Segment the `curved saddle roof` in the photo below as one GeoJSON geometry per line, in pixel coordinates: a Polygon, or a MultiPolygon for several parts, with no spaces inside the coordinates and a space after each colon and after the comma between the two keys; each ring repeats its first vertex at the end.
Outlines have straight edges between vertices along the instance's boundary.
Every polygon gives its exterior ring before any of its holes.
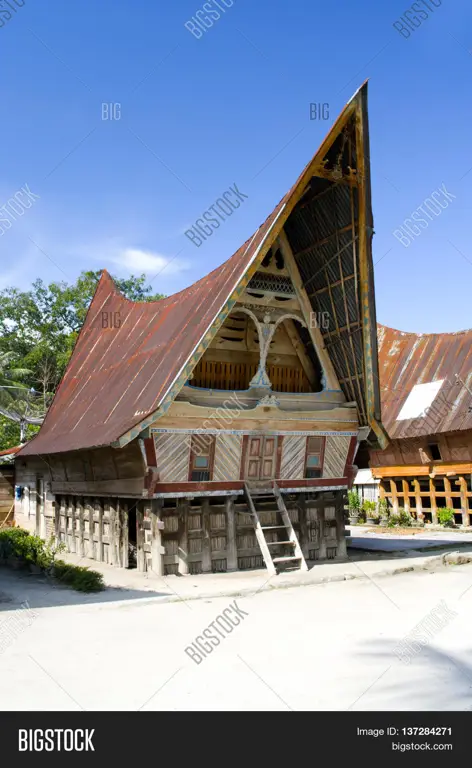
{"type": "Polygon", "coordinates": [[[120,294],[107,271],[103,272],[69,363],[39,434],[21,450],[21,455],[47,454],[110,445],[123,445],[139,435],[167,407],[189,375],[217,328],[226,318],[258,266],[284,227],[304,284],[310,284],[309,295],[313,311],[326,311],[336,320],[335,329],[322,336],[346,399],[358,402],[361,423],[378,429],[379,406],[372,262],[370,248],[372,225],[366,84],[351,99],[294,185],[255,233],[230,259],[185,290],[155,302],[132,302],[120,294]],[[359,205],[353,205],[354,187],[359,205]]]}
{"type": "Polygon", "coordinates": [[[423,334],[409,333],[378,325],[379,372],[381,391],[382,422],[391,440],[452,431],[472,429],[472,329],[453,333],[423,334]]]}

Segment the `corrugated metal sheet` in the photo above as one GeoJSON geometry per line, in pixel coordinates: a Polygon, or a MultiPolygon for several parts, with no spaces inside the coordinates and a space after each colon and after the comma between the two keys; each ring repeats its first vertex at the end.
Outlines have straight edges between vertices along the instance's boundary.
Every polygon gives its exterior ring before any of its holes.
{"type": "Polygon", "coordinates": [[[391,439],[405,438],[451,431],[472,429],[472,340],[472,329],[455,333],[433,334],[417,334],[404,332],[378,325],[379,370],[381,389],[382,421],[391,439]],[[423,417],[397,420],[401,410],[414,385],[443,380],[440,391],[423,417]],[[456,378],[456,373],[463,383],[456,378]]]}
{"type": "MultiPolygon", "coordinates": [[[[189,364],[190,359],[250,266],[269,249],[275,222],[284,220],[311,178],[310,165],[323,157],[327,147],[339,136],[339,126],[352,117],[353,108],[366,110],[366,85],[350,100],[322,144],[323,152],[315,154],[291,189],[257,231],[229,260],[193,285],[179,293],[154,303],[133,303],[119,293],[107,272],[103,273],[69,364],[39,434],[21,451],[21,455],[47,454],[108,445],[127,435],[131,439],[154,418],[154,414],[189,364]],[[119,319],[120,327],[103,327],[103,317],[119,319]]],[[[363,343],[358,331],[359,339],[354,339],[354,357],[361,356],[355,365],[361,378],[363,343]]],[[[347,205],[341,198],[336,215],[347,221],[347,205]]],[[[360,412],[365,414],[364,392],[361,384],[358,392],[360,412]]],[[[330,233],[321,210],[320,231],[330,233]]],[[[290,234],[296,238],[298,234],[297,227],[290,225],[290,234]]],[[[348,306],[354,305],[355,299],[349,295],[346,299],[348,306]]],[[[302,214],[299,231],[306,225],[302,214]]],[[[346,390],[347,398],[352,400],[350,391],[346,390]]]]}

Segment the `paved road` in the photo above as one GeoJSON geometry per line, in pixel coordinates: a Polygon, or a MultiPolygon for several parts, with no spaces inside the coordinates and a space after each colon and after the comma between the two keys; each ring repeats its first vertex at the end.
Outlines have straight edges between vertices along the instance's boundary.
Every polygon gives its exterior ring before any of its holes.
{"type": "Polygon", "coordinates": [[[380,528],[371,533],[358,526],[348,526],[351,535],[347,538],[349,548],[365,549],[388,552],[422,548],[447,546],[451,544],[459,544],[472,543],[472,533],[468,532],[440,530],[426,531],[416,534],[399,536],[392,533],[382,533],[380,528]]]}
{"type": "Polygon", "coordinates": [[[248,613],[228,636],[225,629],[219,646],[197,666],[184,650],[232,604],[234,597],[161,604],[151,594],[136,590],[110,590],[97,596],[82,596],[64,589],[46,588],[39,580],[0,569],[0,638],[4,649],[0,654],[0,709],[28,710],[139,710],[317,710],[472,709],[472,564],[426,573],[416,573],[278,590],[237,599],[236,608],[248,613]],[[393,649],[443,599],[450,613],[447,626],[430,637],[427,645],[405,665],[393,649]],[[27,598],[38,616],[32,618],[18,603],[27,598]]]}

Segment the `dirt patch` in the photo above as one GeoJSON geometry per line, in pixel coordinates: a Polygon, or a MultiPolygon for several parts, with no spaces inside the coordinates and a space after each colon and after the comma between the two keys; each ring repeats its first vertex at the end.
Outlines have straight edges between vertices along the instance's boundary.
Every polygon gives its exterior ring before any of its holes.
{"type": "Polygon", "coordinates": [[[372,527],[374,526],[358,526],[363,530],[370,533],[377,533],[388,534],[396,536],[400,536],[422,534],[426,533],[428,531],[423,527],[419,528],[411,527],[403,527],[385,528],[378,526],[372,527]]]}

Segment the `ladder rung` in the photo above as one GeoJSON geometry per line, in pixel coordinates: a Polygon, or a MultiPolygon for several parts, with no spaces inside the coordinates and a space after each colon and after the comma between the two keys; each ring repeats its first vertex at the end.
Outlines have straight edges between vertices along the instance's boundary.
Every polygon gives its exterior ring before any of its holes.
{"type": "Polygon", "coordinates": [[[280,562],[297,560],[301,560],[301,558],[296,556],[282,556],[284,557],[279,557],[273,558],[273,563],[280,562]]]}
{"type": "Polygon", "coordinates": [[[261,528],[264,530],[284,529],[286,529],[286,526],[284,525],[266,526],[262,526],[261,524],[261,528]]]}
{"type": "Polygon", "coordinates": [[[273,542],[267,542],[268,547],[269,546],[288,545],[295,545],[295,542],[291,541],[277,541],[273,542]]]}

